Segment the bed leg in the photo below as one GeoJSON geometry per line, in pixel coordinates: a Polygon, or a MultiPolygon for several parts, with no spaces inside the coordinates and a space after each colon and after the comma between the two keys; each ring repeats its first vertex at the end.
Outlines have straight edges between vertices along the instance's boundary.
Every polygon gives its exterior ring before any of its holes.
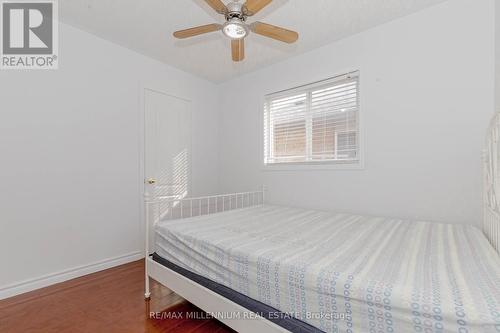
{"type": "Polygon", "coordinates": [[[151,296],[150,289],[150,284],[148,268],[149,244],[149,232],[150,220],[149,222],[150,216],[149,212],[150,206],[150,200],[151,198],[147,190],[144,195],[144,204],[145,236],[145,260],[144,265],[145,271],[144,269],[145,275],[145,291],[144,296],[146,301],[149,301],[151,296]]]}
{"type": "MultiPolygon", "coordinates": [[[[151,297],[150,286],[149,273],[148,275],[147,267],[145,270],[145,291],[144,296],[146,301],[149,301],[151,297]]],[[[147,266],[147,261],[146,264],[147,266]]]]}

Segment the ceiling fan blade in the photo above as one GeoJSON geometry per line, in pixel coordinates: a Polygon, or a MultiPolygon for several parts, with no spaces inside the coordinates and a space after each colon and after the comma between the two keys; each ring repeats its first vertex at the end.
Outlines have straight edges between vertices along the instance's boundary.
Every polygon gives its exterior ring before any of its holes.
{"type": "Polygon", "coordinates": [[[273,1],[271,0],[247,0],[245,4],[245,6],[247,10],[248,15],[254,15],[265,7],[273,1]]]}
{"type": "Polygon", "coordinates": [[[173,33],[174,37],[181,39],[187,38],[219,30],[223,27],[219,24],[207,24],[209,25],[205,25],[191,28],[183,30],[177,31],[173,33]]]}
{"type": "Polygon", "coordinates": [[[256,22],[250,25],[251,30],[257,34],[284,42],[289,43],[293,43],[297,41],[300,35],[296,32],[276,26],[260,22],[256,22]]]}
{"type": "Polygon", "coordinates": [[[231,40],[232,56],[233,61],[238,62],[243,60],[245,56],[244,41],[243,37],[242,39],[235,39],[231,40]]]}
{"type": "Polygon", "coordinates": [[[209,6],[210,5],[216,12],[223,14],[227,11],[227,9],[224,3],[220,0],[205,0],[209,6]]]}

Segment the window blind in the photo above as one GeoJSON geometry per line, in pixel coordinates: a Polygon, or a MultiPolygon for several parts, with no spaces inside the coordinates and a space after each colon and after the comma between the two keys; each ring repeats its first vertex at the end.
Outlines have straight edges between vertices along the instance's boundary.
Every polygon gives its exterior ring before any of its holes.
{"type": "Polygon", "coordinates": [[[358,122],[359,98],[359,72],[354,72],[331,79],[297,88],[266,96],[264,108],[264,160],[266,164],[295,163],[335,163],[354,164],[359,161],[359,126],[358,122]]]}

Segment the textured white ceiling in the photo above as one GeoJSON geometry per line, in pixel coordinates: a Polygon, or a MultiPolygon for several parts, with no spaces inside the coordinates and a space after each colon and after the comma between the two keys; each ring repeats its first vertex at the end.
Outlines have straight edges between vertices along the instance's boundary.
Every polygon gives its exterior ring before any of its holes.
{"type": "Polygon", "coordinates": [[[177,40],[172,37],[173,31],[205,24],[224,21],[222,15],[217,14],[202,0],[60,0],[60,18],[64,22],[161,61],[214,82],[222,82],[243,74],[327,44],[397,18],[401,17],[446,0],[277,0],[248,21],[252,22],[258,20],[298,31],[301,37],[296,44],[290,45],[252,34],[246,40],[246,59],[241,63],[233,63],[230,54],[230,42],[219,31],[187,40],[177,40]]]}

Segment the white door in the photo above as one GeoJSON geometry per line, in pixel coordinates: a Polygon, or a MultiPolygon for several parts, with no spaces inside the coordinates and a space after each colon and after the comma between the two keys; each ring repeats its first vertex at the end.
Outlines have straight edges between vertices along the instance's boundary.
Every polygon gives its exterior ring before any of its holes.
{"type": "MultiPolygon", "coordinates": [[[[146,191],[151,195],[158,197],[184,198],[190,194],[191,180],[191,150],[192,120],[189,102],[157,91],[146,89],[144,93],[145,117],[145,162],[146,191]]],[[[166,209],[166,205],[160,205],[166,209]]],[[[162,208],[162,214],[166,213],[162,208]]]]}

